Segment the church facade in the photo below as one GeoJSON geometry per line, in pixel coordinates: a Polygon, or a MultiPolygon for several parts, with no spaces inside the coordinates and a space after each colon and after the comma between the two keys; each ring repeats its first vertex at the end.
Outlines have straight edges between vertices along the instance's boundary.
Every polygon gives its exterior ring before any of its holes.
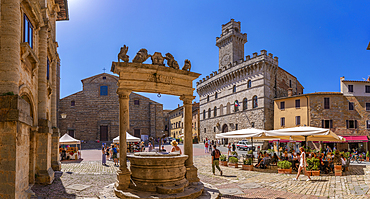
{"type": "MultiPolygon", "coordinates": [[[[103,73],[82,80],[83,90],[63,98],[60,101],[60,110],[61,114],[66,114],[66,118],[60,119],[60,127],[61,135],[67,133],[73,137],[88,143],[111,141],[119,135],[119,99],[116,92],[117,90],[118,77],[107,73],[103,73]]],[[[145,141],[150,137],[157,138],[164,134],[167,126],[163,110],[163,105],[136,93],[131,93],[129,102],[130,110],[130,128],[128,133],[145,141]]]]}
{"type": "Polygon", "coordinates": [[[220,36],[216,38],[216,44],[219,48],[219,65],[218,69],[196,83],[197,87],[197,91],[200,97],[200,139],[215,139],[215,135],[219,133],[252,127],[266,130],[273,129],[274,123],[274,98],[288,96],[288,92],[297,95],[303,94],[303,87],[294,75],[279,67],[278,58],[265,50],[261,50],[259,55],[256,51],[252,56],[244,56],[244,45],[247,41],[247,33],[240,33],[241,27],[240,23],[232,20],[222,26],[222,32],[220,36]]]}

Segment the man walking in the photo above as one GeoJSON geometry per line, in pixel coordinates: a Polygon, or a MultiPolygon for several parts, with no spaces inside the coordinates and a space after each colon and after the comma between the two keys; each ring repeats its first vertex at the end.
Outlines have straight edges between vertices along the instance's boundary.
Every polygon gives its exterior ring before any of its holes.
{"type": "Polygon", "coordinates": [[[216,150],[216,145],[213,145],[214,150],[213,150],[211,154],[212,158],[212,171],[215,176],[215,167],[220,171],[220,175],[222,176],[222,172],[223,173],[220,168],[219,165],[219,160],[221,153],[217,148],[216,150]]]}

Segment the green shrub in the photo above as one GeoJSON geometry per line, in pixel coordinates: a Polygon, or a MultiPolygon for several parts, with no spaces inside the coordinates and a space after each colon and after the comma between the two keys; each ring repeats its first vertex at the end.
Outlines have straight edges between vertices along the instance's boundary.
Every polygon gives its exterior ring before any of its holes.
{"type": "Polygon", "coordinates": [[[234,157],[229,157],[229,162],[232,163],[238,163],[238,158],[234,157]]]}
{"type": "Polygon", "coordinates": [[[253,154],[253,152],[254,151],[250,150],[249,149],[248,154],[253,154]]]}
{"type": "Polygon", "coordinates": [[[252,158],[248,158],[244,160],[243,163],[245,165],[252,165],[252,158]]]}
{"type": "Polygon", "coordinates": [[[368,159],[370,156],[369,155],[369,151],[367,151],[366,156],[368,159]]]}
{"type": "Polygon", "coordinates": [[[4,93],[0,95],[1,96],[14,95],[14,93],[12,92],[6,92],[8,93],[4,93]]]}
{"type": "Polygon", "coordinates": [[[306,159],[307,165],[307,170],[312,171],[312,170],[316,171],[314,170],[319,170],[320,160],[316,158],[312,157],[314,158],[308,158],[306,159]]]}
{"type": "Polygon", "coordinates": [[[278,168],[283,169],[287,169],[291,168],[292,164],[291,162],[287,161],[279,161],[277,164],[278,168]]]}
{"type": "Polygon", "coordinates": [[[220,161],[226,161],[227,157],[226,155],[221,155],[220,157],[220,161]]]}
{"type": "Polygon", "coordinates": [[[234,156],[238,156],[238,153],[235,151],[234,151],[230,153],[234,156]]]}

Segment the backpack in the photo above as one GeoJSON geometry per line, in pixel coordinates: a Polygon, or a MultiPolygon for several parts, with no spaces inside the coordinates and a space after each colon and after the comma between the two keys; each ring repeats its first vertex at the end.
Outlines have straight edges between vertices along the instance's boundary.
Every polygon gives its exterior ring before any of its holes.
{"type": "Polygon", "coordinates": [[[219,158],[220,156],[220,152],[217,148],[215,151],[215,156],[214,154],[215,158],[219,158]]]}
{"type": "Polygon", "coordinates": [[[117,153],[117,149],[115,148],[113,148],[113,152],[116,153],[117,153]]]}

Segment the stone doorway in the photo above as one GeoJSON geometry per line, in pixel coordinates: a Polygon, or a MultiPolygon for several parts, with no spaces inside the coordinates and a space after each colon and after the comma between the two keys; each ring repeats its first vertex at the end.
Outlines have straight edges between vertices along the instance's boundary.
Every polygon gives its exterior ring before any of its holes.
{"type": "Polygon", "coordinates": [[[100,141],[108,141],[108,126],[100,126],[100,141]]]}

